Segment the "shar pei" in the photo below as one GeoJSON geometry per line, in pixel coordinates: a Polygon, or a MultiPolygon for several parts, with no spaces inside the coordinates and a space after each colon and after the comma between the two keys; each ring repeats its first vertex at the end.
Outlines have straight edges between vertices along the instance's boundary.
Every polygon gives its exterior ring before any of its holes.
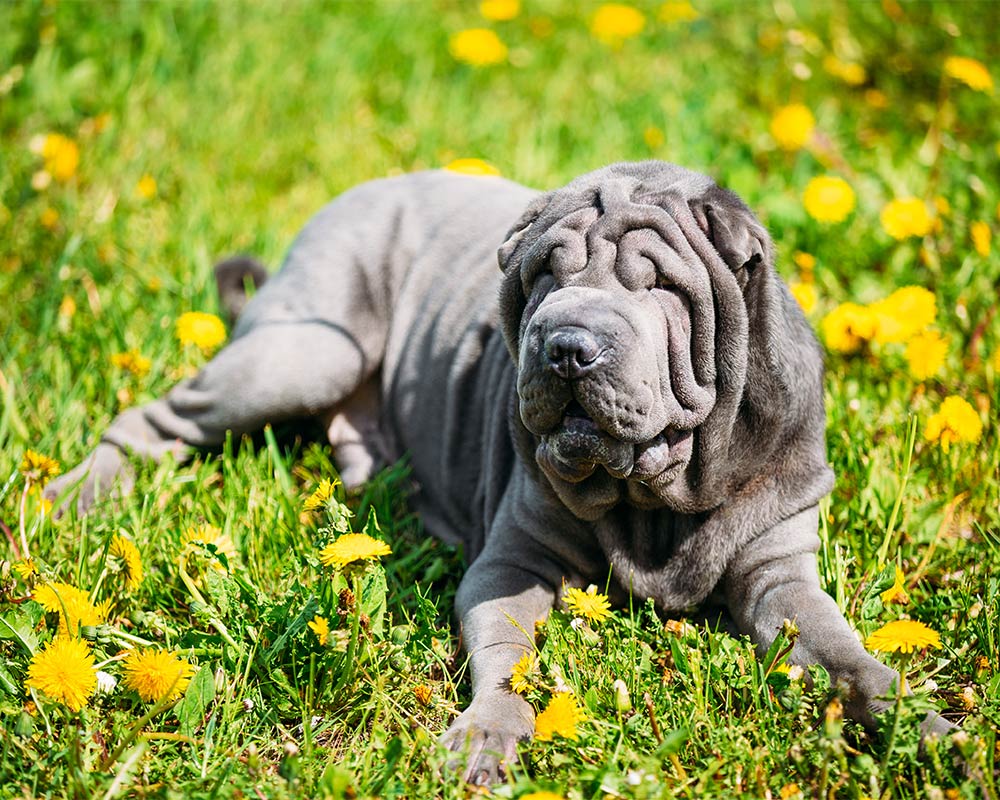
{"type": "MultiPolygon", "coordinates": [[[[442,738],[455,751],[467,750],[466,778],[494,781],[533,729],[533,708],[508,688],[512,667],[530,646],[524,636],[557,602],[563,585],[611,584],[612,601],[651,597],[665,613],[721,602],[737,628],[765,650],[787,618],[801,629],[790,659],[800,664],[820,664],[845,687],[847,712],[870,727],[894,690],[896,673],[869,656],[817,578],[818,503],[834,484],[825,456],[821,352],[804,316],[773,268],[774,248],[764,227],[737,196],[703,175],[673,165],[654,161],[616,164],[585,175],[555,191],[540,193],[505,180],[431,171],[365,183],[320,210],[296,239],[279,274],[267,280],[238,316],[231,340],[200,372],[156,401],[118,415],[86,461],[49,488],[50,497],[78,487],[78,506],[86,510],[101,489],[129,490],[132,457],[185,456],[191,447],[218,446],[228,430],[240,435],[292,416],[322,418],[346,485],[362,483],[378,466],[408,454],[418,489],[414,501],[428,529],[445,541],[463,544],[470,564],[457,595],[457,611],[471,665],[473,700],[442,738]]],[[[237,306],[246,271],[260,282],[263,271],[244,259],[217,267],[222,292],[237,306]]],[[[943,731],[948,724],[934,716],[927,725],[943,731]]]]}

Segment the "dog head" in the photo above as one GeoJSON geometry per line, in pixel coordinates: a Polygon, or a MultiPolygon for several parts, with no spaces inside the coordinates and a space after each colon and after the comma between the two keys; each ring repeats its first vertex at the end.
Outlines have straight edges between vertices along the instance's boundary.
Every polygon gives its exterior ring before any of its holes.
{"type": "Polygon", "coordinates": [[[595,519],[622,501],[644,509],[668,507],[686,513],[705,511],[723,503],[728,494],[760,473],[778,447],[808,435],[810,458],[823,460],[821,362],[815,341],[797,305],[773,271],[773,246],[765,229],[737,196],[703,175],[663,162],[622,163],[588,174],[535,200],[512,228],[498,255],[503,274],[500,303],[503,333],[516,365],[520,423],[534,448],[534,459],[564,503],[582,519],[595,519]]]}

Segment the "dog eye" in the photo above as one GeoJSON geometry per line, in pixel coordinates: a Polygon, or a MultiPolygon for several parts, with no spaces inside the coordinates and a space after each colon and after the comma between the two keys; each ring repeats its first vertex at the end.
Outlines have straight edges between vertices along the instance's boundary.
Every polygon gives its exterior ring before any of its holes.
{"type": "Polygon", "coordinates": [[[674,288],[674,285],[670,279],[661,274],[657,273],[653,288],[658,289],[665,290],[674,288]]]}

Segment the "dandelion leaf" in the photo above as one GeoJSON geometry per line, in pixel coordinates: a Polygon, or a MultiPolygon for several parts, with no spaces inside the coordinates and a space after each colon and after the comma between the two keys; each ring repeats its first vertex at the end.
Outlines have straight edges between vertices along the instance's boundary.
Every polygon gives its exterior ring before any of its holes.
{"type": "Polygon", "coordinates": [[[387,583],[384,569],[380,566],[375,566],[366,574],[362,587],[361,609],[363,613],[369,617],[370,623],[369,630],[377,636],[383,633],[386,608],[387,583]]]}
{"type": "Polygon", "coordinates": [[[872,582],[866,590],[861,607],[861,617],[865,620],[875,619],[885,606],[880,595],[895,584],[895,564],[889,564],[872,582]]]}
{"type": "Polygon", "coordinates": [[[193,737],[202,724],[207,710],[215,697],[215,686],[213,670],[203,665],[191,680],[181,700],[174,708],[174,713],[180,725],[180,733],[185,736],[193,737]]]}

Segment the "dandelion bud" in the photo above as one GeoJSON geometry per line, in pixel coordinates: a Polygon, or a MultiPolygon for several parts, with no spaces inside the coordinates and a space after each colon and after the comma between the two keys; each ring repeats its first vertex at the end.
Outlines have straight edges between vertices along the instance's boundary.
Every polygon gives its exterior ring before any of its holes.
{"type": "Polygon", "coordinates": [[[971,686],[967,686],[963,690],[960,697],[961,704],[965,710],[970,711],[974,710],[977,704],[976,694],[971,686]]]}
{"type": "Polygon", "coordinates": [[[204,603],[193,599],[189,605],[189,609],[192,615],[197,616],[201,616],[209,611],[209,607],[204,603]]]}
{"type": "Polygon", "coordinates": [[[29,738],[33,733],[35,724],[31,715],[24,711],[21,711],[14,729],[15,735],[23,739],[29,738]]]}
{"type": "Polygon", "coordinates": [[[799,629],[795,622],[785,619],[782,621],[782,627],[781,632],[789,641],[793,641],[799,637],[799,629]]]}
{"type": "Polygon", "coordinates": [[[261,765],[258,751],[256,745],[251,742],[246,749],[246,764],[248,769],[251,773],[255,773],[259,772],[261,765]]]}
{"type": "Polygon", "coordinates": [[[405,644],[408,640],[410,635],[410,627],[406,625],[397,625],[392,628],[390,632],[390,639],[394,645],[401,646],[405,644]]]}
{"type": "Polygon", "coordinates": [[[220,665],[214,673],[213,680],[216,694],[224,694],[227,687],[227,683],[225,670],[220,665]]]}
{"type": "Polygon", "coordinates": [[[626,713],[632,710],[632,705],[628,688],[624,681],[620,679],[616,679],[613,684],[614,699],[615,709],[620,713],[626,713]]]}
{"type": "Polygon", "coordinates": [[[85,625],[80,627],[80,634],[83,639],[92,642],[97,640],[98,636],[98,626],[85,625]]]}

